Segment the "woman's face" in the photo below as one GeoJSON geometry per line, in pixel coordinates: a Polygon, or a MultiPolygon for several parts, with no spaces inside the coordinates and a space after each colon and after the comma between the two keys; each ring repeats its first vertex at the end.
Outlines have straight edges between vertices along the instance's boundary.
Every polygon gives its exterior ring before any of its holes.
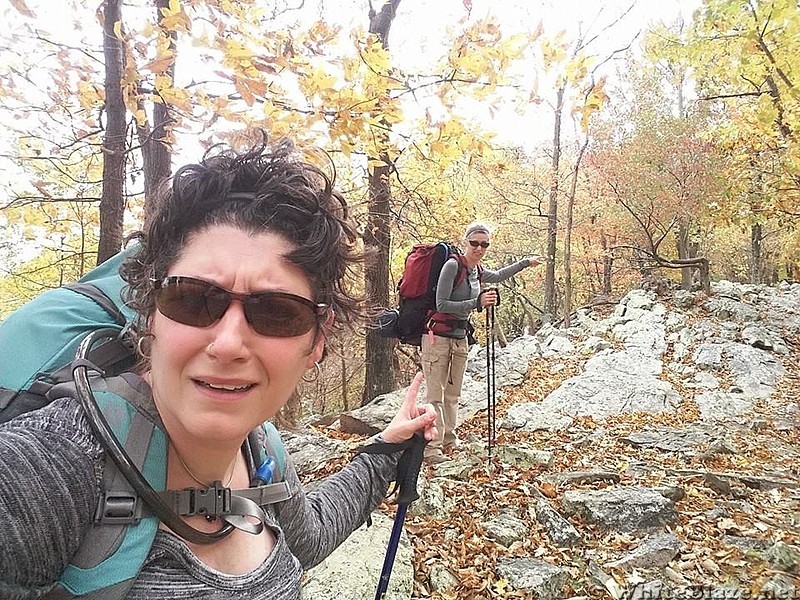
{"type": "MultiPolygon", "coordinates": [[[[151,351],[151,369],[148,375],[157,408],[169,434],[197,440],[240,443],[253,428],[274,416],[287,400],[302,376],[322,355],[324,338],[321,334],[315,337],[316,329],[295,337],[270,337],[256,333],[246,320],[241,301],[232,301],[220,319],[204,328],[175,322],[155,309],[150,321],[150,329],[154,336],[151,351]]],[[[272,291],[286,292],[314,300],[310,283],[303,271],[283,258],[294,248],[284,238],[273,233],[248,234],[232,226],[214,226],[193,235],[176,263],[169,269],[168,276],[187,276],[202,279],[237,293],[272,291]]]]}
{"type": "Polygon", "coordinates": [[[489,235],[483,232],[472,232],[465,241],[465,256],[469,264],[475,265],[479,263],[487,251],[490,240],[489,235]]]}

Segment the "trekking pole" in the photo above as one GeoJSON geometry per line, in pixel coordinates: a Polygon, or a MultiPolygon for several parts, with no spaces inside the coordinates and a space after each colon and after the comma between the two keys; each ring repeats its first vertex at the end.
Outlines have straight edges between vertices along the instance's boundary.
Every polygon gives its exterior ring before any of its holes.
{"type": "Polygon", "coordinates": [[[423,459],[424,450],[427,443],[422,433],[416,432],[413,437],[401,444],[375,443],[362,448],[360,452],[373,453],[389,453],[404,448],[398,463],[395,487],[397,491],[397,510],[374,600],[384,600],[386,594],[408,507],[410,503],[419,498],[417,490],[417,482],[423,459]]]}
{"type": "Polygon", "coordinates": [[[490,313],[492,306],[486,307],[485,316],[486,342],[486,370],[487,392],[487,428],[488,454],[491,458],[492,450],[492,432],[493,428],[492,421],[492,413],[491,384],[490,380],[491,348],[490,340],[491,332],[491,322],[490,313]]]}
{"type": "Polygon", "coordinates": [[[486,315],[487,363],[487,406],[488,444],[488,454],[491,458],[492,449],[496,441],[496,359],[495,336],[496,318],[495,309],[499,304],[500,298],[498,289],[493,288],[497,296],[496,303],[487,307],[486,315]]]}
{"type": "Polygon", "coordinates": [[[495,434],[497,427],[497,402],[495,396],[494,378],[495,374],[494,367],[495,363],[494,330],[494,306],[488,306],[486,312],[486,335],[487,339],[486,346],[486,392],[489,415],[489,456],[492,456],[492,448],[495,444],[495,434]]]}
{"type": "Polygon", "coordinates": [[[496,376],[496,358],[495,335],[495,305],[489,307],[490,331],[491,331],[489,349],[489,370],[487,376],[491,408],[491,435],[492,445],[496,446],[496,376]]]}

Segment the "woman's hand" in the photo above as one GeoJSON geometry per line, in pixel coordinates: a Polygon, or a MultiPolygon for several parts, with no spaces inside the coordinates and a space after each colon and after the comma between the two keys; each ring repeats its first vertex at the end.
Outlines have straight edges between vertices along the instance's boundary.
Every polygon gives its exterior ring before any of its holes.
{"type": "Polygon", "coordinates": [[[480,307],[485,308],[491,306],[497,305],[497,292],[494,288],[490,288],[482,291],[479,296],[480,307]]]}
{"type": "Polygon", "coordinates": [[[532,256],[527,259],[529,262],[529,266],[533,267],[538,265],[543,264],[546,262],[546,258],[541,256],[532,256]]]}
{"type": "Polygon", "coordinates": [[[417,373],[408,390],[404,401],[398,412],[383,432],[383,437],[387,443],[400,443],[412,437],[415,432],[422,430],[426,440],[431,441],[437,437],[436,420],[437,416],[433,406],[429,404],[417,405],[416,401],[423,378],[423,373],[417,373]]]}

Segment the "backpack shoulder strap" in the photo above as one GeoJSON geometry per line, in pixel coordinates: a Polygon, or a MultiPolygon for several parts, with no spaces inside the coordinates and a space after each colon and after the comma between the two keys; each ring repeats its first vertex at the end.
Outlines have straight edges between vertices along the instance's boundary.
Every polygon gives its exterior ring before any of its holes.
{"type": "Polygon", "coordinates": [[[466,278],[468,274],[469,270],[466,264],[466,259],[463,255],[459,254],[451,257],[454,260],[458,263],[458,268],[456,276],[454,280],[453,288],[454,288],[461,284],[466,278]]]}
{"type": "Polygon", "coordinates": [[[122,327],[126,326],[127,320],[124,314],[105,292],[95,285],[87,282],[78,281],[63,286],[92,300],[102,308],[114,319],[115,323],[122,327]]]}
{"type": "MultiPolygon", "coordinates": [[[[141,501],[111,459],[107,458],[104,470],[102,496],[95,513],[95,523],[86,534],[78,551],[61,576],[59,587],[65,598],[76,597],[94,600],[114,600],[124,598],[138,575],[151,547],[158,528],[158,518],[145,512],[141,501]]],[[[111,428],[135,465],[155,490],[164,490],[166,485],[167,447],[167,436],[145,408],[151,399],[145,383],[131,374],[107,379],[92,378],[92,386],[96,400],[111,428]]]]}
{"type": "Polygon", "coordinates": [[[289,485],[285,480],[287,453],[279,434],[272,422],[265,422],[249,434],[247,446],[250,454],[249,458],[254,472],[250,488],[233,490],[232,494],[251,500],[261,507],[288,500],[293,494],[289,485]]]}

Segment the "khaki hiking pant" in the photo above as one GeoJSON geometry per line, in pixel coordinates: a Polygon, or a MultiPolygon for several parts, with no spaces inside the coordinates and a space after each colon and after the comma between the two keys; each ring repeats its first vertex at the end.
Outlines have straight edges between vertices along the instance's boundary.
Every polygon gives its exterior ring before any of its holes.
{"type": "Polygon", "coordinates": [[[427,333],[422,336],[421,345],[421,361],[427,389],[426,401],[434,406],[437,414],[437,426],[439,437],[429,443],[426,453],[435,453],[453,444],[456,439],[454,431],[457,424],[458,408],[468,352],[468,343],[466,339],[454,339],[435,335],[431,336],[427,333]]]}

